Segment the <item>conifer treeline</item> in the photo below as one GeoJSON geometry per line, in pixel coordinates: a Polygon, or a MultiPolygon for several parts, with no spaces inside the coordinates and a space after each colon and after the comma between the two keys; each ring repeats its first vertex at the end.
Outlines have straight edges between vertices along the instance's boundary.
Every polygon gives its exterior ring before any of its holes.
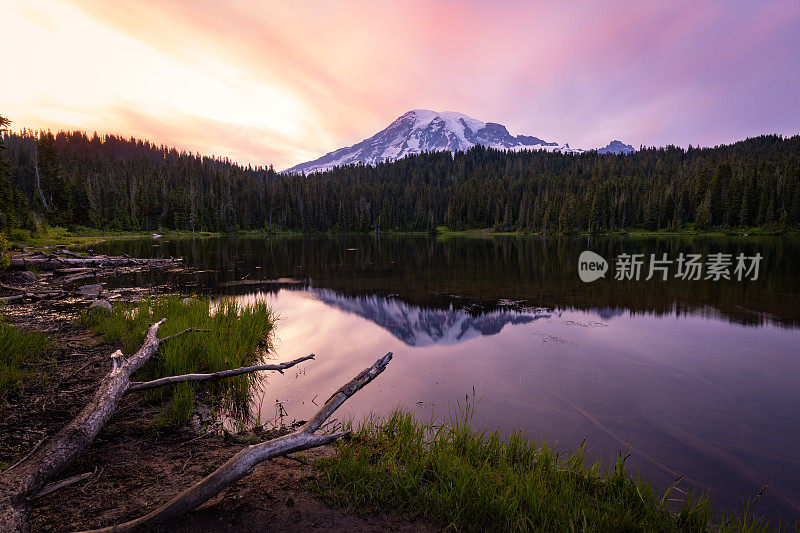
{"type": "Polygon", "coordinates": [[[800,136],[785,138],[773,134],[713,148],[649,148],[624,156],[591,152],[579,155],[538,152],[506,152],[476,147],[464,153],[427,153],[375,166],[350,166],[308,176],[284,176],[269,168],[244,167],[226,159],[212,158],[116,136],[90,137],[81,132],[36,133],[26,131],[4,135],[5,165],[0,167],[0,232],[10,227],[31,227],[41,215],[54,225],[137,230],[163,229],[222,231],[256,229],[295,230],[312,232],[425,231],[442,225],[454,229],[491,228],[508,231],[614,230],[633,227],[678,230],[693,222],[697,228],[767,226],[783,229],[800,225],[800,136]]]}

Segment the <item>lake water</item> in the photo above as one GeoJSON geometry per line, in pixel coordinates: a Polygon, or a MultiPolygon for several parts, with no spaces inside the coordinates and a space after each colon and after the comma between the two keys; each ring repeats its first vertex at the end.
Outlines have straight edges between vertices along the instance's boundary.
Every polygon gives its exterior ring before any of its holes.
{"type": "Polygon", "coordinates": [[[661,490],[683,475],[682,488],[710,493],[718,509],[739,507],[765,485],[770,485],[755,509],[772,518],[791,519],[800,502],[800,239],[592,237],[558,238],[518,237],[345,237],[258,237],[113,241],[94,248],[98,252],[185,257],[191,273],[149,273],[110,280],[110,285],[148,285],[214,295],[231,295],[245,302],[264,298],[280,316],[275,332],[275,356],[282,361],[315,352],[317,359],[267,379],[263,393],[255,398],[264,420],[307,419],[334,390],[389,350],[396,355],[385,373],[346,404],[338,418],[407,407],[426,420],[445,418],[456,403],[474,395],[480,399],[475,421],[481,427],[523,428],[532,438],[549,440],[557,449],[575,448],[585,441],[591,456],[609,461],[630,445],[630,466],[644,474],[661,490]],[[646,278],[649,254],[675,261],[682,254],[726,254],[762,257],[757,280],[676,280],[674,262],[667,279],[615,281],[613,260],[622,254],[646,254],[641,278],[646,278]],[[578,255],[592,249],[612,263],[606,277],[587,284],[578,277],[578,255]]]}

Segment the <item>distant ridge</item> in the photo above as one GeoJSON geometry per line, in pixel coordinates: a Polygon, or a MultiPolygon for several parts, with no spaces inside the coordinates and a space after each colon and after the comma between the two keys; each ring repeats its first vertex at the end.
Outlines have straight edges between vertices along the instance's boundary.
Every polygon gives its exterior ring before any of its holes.
{"type": "Polygon", "coordinates": [[[597,149],[597,152],[601,154],[609,153],[616,154],[626,154],[634,152],[635,150],[632,145],[625,144],[618,140],[613,140],[605,147],[597,149]]]}

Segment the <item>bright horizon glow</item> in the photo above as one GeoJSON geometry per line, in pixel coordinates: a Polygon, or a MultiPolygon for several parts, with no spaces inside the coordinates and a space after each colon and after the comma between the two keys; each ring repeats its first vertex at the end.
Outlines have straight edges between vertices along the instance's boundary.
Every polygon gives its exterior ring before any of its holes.
{"type": "Polygon", "coordinates": [[[633,145],[716,145],[767,133],[800,134],[800,2],[789,0],[758,2],[587,2],[569,3],[416,1],[390,2],[302,0],[285,4],[189,2],[44,0],[35,3],[0,0],[0,48],[6,75],[0,89],[0,113],[14,121],[13,129],[67,129],[135,136],[182,149],[283,169],[369,137],[406,111],[417,108],[457,111],[483,121],[502,122],[512,134],[526,134],[585,148],[602,147],[614,138],[633,145]]]}

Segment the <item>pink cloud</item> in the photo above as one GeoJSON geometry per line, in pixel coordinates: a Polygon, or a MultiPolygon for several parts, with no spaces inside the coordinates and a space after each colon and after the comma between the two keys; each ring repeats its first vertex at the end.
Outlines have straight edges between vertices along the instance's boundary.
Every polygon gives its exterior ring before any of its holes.
{"type": "MultiPolygon", "coordinates": [[[[526,133],[590,148],[616,137],[635,144],[714,144],[768,132],[791,134],[800,131],[800,42],[800,4],[795,0],[782,0],[754,3],[712,1],[706,2],[490,2],[468,1],[345,2],[239,3],[232,4],[138,1],[73,3],[96,20],[196,69],[216,69],[244,93],[253,88],[272,87],[292,96],[304,110],[300,133],[286,136],[267,135],[263,141],[232,135],[214,144],[233,153],[254,155],[266,143],[262,153],[282,168],[309,154],[318,154],[363,139],[408,109],[423,107],[461,111],[480,119],[505,123],[513,133],[526,133]]],[[[179,130],[181,142],[193,142],[191,116],[147,111],[147,122],[136,125],[144,135],[179,130]]],[[[209,100],[210,119],[220,124],[232,123],[228,116],[214,116],[215,102],[209,100]]],[[[207,145],[212,142],[204,132],[195,142],[207,145]]]]}

